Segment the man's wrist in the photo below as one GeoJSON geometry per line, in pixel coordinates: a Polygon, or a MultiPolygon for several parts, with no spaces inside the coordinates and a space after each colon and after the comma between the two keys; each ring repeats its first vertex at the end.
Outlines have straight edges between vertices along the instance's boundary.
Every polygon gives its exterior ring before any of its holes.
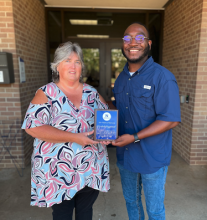
{"type": "Polygon", "coordinates": [[[135,133],[133,134],[134,138],[134,143],[136,143],[140,142],[140,140],[137,134],[138,133],[135,133]]]}

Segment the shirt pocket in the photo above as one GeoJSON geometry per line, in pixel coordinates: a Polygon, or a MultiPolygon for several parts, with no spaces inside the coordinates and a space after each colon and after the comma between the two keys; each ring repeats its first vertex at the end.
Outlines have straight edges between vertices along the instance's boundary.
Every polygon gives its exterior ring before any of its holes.
{"type": "MultiPolygon", "coordinates": [[[[115,87],[113,90],[113,91],[115,97],[116,103],[118,105],[122,102],[124,97],[123,96],[124,90],[124,86],[117,86],[119,87],[115,87]]],[[[116,106],[117,108],[119,107],[117,106],[116,106]]]]}
{"type": "Polygon", "coordinates": [[[153,111],[154,113],[154,103],[153,99],[154,91],[154,86],[150,85],[148,85],[152,88],[148,89],[144,88],[144,85],[141,85],[137,86],[133,86],[132,89],[132,102],[135,106],[135,108],[139,109],[145,116],[148,115],[150,115],[153,111]]]}

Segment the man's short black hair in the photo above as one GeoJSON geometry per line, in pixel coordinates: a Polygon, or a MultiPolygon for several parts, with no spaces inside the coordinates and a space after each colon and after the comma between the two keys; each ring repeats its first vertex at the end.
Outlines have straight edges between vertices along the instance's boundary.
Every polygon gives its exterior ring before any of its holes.
{"type": "Polygon", "coordinates": [[[146,27],[146,25],[140,22],[134,22],[132,23],[128,26],[128,27],[133,24],[138,24],[144,27],[147,31],[149,39],[150,39],[149,29],[146,27]]]}

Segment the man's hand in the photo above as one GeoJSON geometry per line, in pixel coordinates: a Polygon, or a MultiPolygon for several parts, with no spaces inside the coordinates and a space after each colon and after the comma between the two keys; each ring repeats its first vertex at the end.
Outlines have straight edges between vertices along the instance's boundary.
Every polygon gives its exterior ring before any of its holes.
{"type": "MultiPolygon", "coordinates": [[[[150,125],[137,133],[138,136],[140,140],[151,136],[157,135],[166,131],[173,128],[179,124],[179,122],[169,122],[157,120],[150,125]]],[[[122,147],[131,143],[135,141],[133,135],[125,134],[116,139],[116,140],[112,142],[112,145],[120,147],[122,147]]]]}
{"type": "Polygon", "coordinates": [[[107,101],[107,103],[109,107],[109,109],[118,109],[113,105],[112,101],[107,101]]]}
{"type": "Polygon", "coordinates": [[[121,147],[125,146],[133,142],[134,142],[134,137],[133,135],[125,134],[119,137],[114,141],[113,140],[112,145],[116,146],[121,147]]]}

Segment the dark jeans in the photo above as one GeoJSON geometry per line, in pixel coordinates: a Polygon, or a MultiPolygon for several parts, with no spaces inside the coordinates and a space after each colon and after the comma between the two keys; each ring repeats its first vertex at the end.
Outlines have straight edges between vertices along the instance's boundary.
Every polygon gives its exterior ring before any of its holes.
{"type": "Polygon", "coordinates": [[[76,194],[71,200],[65,200],[61,202],[63,203],[53,205],[52,207],[53,211],[53,220],[72,220],[73,210],[75,207],[75,220],[92,220],[93,211],[92,207],[94,203],[98,196],[99,192],[98,190],[93,189],[86,186],[86,187],[81,190],[78,192],[76,194]]]}

